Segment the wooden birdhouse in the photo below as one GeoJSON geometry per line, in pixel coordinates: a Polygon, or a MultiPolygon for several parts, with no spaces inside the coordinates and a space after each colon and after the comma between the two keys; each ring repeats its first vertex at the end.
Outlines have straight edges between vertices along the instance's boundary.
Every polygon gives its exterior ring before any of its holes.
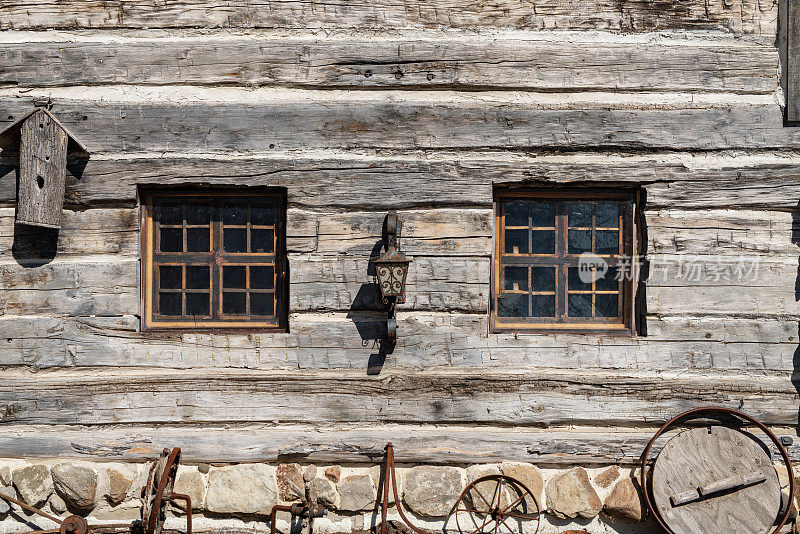
{"type": "Polygon", "coordinates": [[[0,134],[0,148],[11,148],[19,144],[19,179],[16,218],[16,223],[34,226],[58,229],[60,225],[65,189],[67,153],[87,154],[86,148],[45,108],[35,108],[14,123],[0,134]]]}

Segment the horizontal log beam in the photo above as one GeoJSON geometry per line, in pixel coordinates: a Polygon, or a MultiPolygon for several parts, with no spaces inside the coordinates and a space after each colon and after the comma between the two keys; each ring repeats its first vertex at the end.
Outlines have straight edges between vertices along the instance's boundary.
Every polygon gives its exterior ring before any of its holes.
{"type": "Polygon", "coordinates": [[[214,334],[192,333],[141,333],[137,316],[68,318],[27,316],[0,317],[0,366],[28,366],[36,368],[67,367],[111,367],[299,369],[349,368],[374,373],[384,369],[451,367],[507,367],[581,369],[586,368],[654,370],[692,369],[793,371],[799,335],[797,318],[742,318],[705,316],[667,317],[649,316],[647,337],[610,337],[566,334],[540,335],[489,334],[486,315],[441,313],[402,312],[398,315],[398,343],[390,354],[380,347],[386,333],[386,314],[359,312],[332,314],[291,314],[289,333],[214,334]]]}
{"type": "MultiPolygon", "coordinates": [[[[181,463],[188,464],[203,462],[250,462],[357,463],[382,463],[386,442],[393,442],[395,459],[398,463],[427,464],[470,464],[509,461],[531,462],[541,465],[575,465],[636,464],[656,427],[628,430],[617,428],[588,428],[536,430],[523,428],[396,425],[372,425],[368,427],[288,425],[215,427],[173,426],[143,429],[136,427],[90,427],[6,425],[0,437],[0,450],[4,458],[58,457],[100,461],[151,461],[166,447],[181,446],[181,463]]],[[[800,446],[797,439],[787,448],[792,460],[800,460],[800,446]]],[[[779,435],[794,435],[794,429],[772,428],[779,435]]],[[[657,452],[663,444],[659,439],[653,452],[657,452]]]]}
{"type": "Polygon", "coordinates": [[[414,33],[370,38],[335,35],[323,39],[313,36],[205,34],[201,37],[177,38],[156,33],[98,41],[82,34],[69,35],[64,43],[58,34],[33,34],[22,43],[15,33],[0,38],[0,83],[32,87],[72,85],[131,84],[158,85],[216,85],[220,84],[275,85],[292,87],[421,88],[498,88],[549,91],[603,90],[620,91],[718,91],[770,93],[777,89],[778,54],[773,46],[729,40],[608,41],[579,34],[515,34],[507,37],[495,34],[490,37],[459,34],[422,37],[414,33]]]}
{"type": "MultiPolygon", "coordinates": [[[[376,210],[441,207],[491,207],[494,184],[536,184],[595,183],[613,187],[621,185],[642,185],[647,193],[647,205],[652,208],[736,208],[782,210],[798,209],[800,183],[797,179],[797,163],[793,158],[766,154],[752,158],[686,154],[654,156],[630,156],[575,154],[568,157],[546,156],[531,157],[510,153],[463,154],[442,152],[415,153],[410,156],[367,156],[359,152],[331,152],[267,153],[256,157],[229,157],[144,155],[132,157],[93,157],[87,162],[76,162],[68,167],[66,203],[73,206],[104,204],[136,206],[138,185],[160,185],[271,186],[287,188],[290,205],[302,208],[376,210]]],[[[9,205],[16,201],[15,158],[0,158],[0,202],[9,205]]]]}
{"type": "Polygon", "coordinates": [[[80,370],[49,373],[5,372],[0,388],[0,420],[5,424],[104,424],[305,423],[312,424],[343,423],[486,424],[523,426],[601,425],[634,427],[667,420],[671,415],[701,405],[717,405],[741,409],[767,424],[788,426],[798,424],[798,390],[789,377],[737,374],[640,373],[632,375],[584,370],[578,375],[569,371],[472,368],[423,372],[387,372],[372,376],[356,371],[317,371],[312,377],[307,372],[193,369],[132,372],[93,370],[88,374],[80,370]]]}
{"type": "MultiPolygon", "coordinates": [[[[774,257],[786,257],[800,252],[800,244],[793,242],[800,229],[800,216],[799,212],[755,210],[713,210],[647,209],[644,214],[648,237],[647,254],[718,255],[722,256],[741,255],[764,261],[774,257]]],[[[401,247],[410,256],[491,256],[494,224],[492,208],[466,208],[399,209],[403,224],[401,247]]],[[[290,254],[338,254],[358,257],[371,256],[382,239],[381,234],[386,211],[330,211],[289,208],[287,214],[287,247],[290,254]]],[[[120,208],[98,208],[79,211],[64,210],[56,248],[59,257],[99,254],[114,254],[122,256],[139,256],[139,236],[137,208],[120,208]]],[[[14,208],[0,208],[0,255],[20,257],[19,251],[26,247],[32,251],[42,251],[41,235],[14,225],[14,208]]]]}
{"type": "Polygon", "coordinates": [[[643,150],[787,149],[800,147],[800,131],[783,127],[782,110],[771,95],[723,96],[643,94],[611,96],[607,94],[569,95],[511,92],[436,92],[314,91],[286,89],[202,88],[114,88],[10,89],[0,91],[0,129],[29,110],[32,98],[53,99],[53,112],[86,145],[90,154],[145,151],[266,152],[273,149],[295,150],[304,149],[588,149],[605,148],[643,150]]]}
{"type": "MultiPolygon", "coordinates": [[[[796,300],[797,264],[796,256],[762,258],[712,255],[672,255],[652,254],[647,257],[646,301],[648,313],[672,315],[702,313],[711,314],[800,316],[800,302],[796,300]]],[[[6,292],[0,306],[0,312],[17,315],[38,314],[87,316],[139,315],[139,258],[98,255],[51,261],[41,266],[38,260],[0,262],[0,283],[6,292]]],[[[293,254],[289,256],[290,286],[289,310],[293,312],[384,310],[368,254],[357,256],[307,254],[293,254]]],[[[491,262],[488,257],[416,256],[410,265],[406,286],[406,303],[397,306],[400,311],[449,311],[486,314],[489,308],[491,262]]]]}
{"type": "Polygon", "coordinates": [[[477,0],[416,0],[401,2],[382,0],[375,2],[336,0],[321,4],[313,0],[258,0],[239,5],[232,5],[212,0],[183,0],[155,5],[145,0],[117,0],[89,3],[79,0],[43,0],[34,4],[3,0],[0,4],[0,29],[94,28],[221,27],[246,28],[352,28],[381,30],[407,27],[477,29],[491,28],[608,30],[627,32],[662,30],[712,30],[743,34],[761,35],[766,39],[774,39],[778,6],[750,0],[734,0],[729,3],[709,3],[702,0],[686,0],[679,4],[655,5],[647,0],[578,0],[537,2],[535,10],[530,4],[513,0],[497,0],[489,7],[477,0]]]}

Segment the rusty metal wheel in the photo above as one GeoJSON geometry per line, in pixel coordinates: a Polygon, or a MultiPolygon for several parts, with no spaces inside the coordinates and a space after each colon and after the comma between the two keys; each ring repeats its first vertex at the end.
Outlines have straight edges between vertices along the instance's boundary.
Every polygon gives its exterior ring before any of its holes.
{"type": "Polygon", "coordinates": [[[166,514],[166,510],[174,485],[181,453],[180,448],[176,447],[171,450],[165,448],[158,460],[151,465],[146,486],[143,490],[142,524],[145,534],[161,534],[166,514]]]}
{"type": "Polygon", "coordinates": [[[526,486],[517,480],[503,475],[489,475],[477,479],[468,485],[461,494],[452,511],[458,531],[462,534],[535,534],[539,528],[540,508],[536,498],[526,486]]]}

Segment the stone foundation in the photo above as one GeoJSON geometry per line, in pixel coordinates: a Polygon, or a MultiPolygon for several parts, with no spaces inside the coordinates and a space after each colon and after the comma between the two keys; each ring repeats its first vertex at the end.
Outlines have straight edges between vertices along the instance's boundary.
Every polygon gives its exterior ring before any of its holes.
{"type": "MultiPolygon", "coordinates": [[[[594,533],[616,533],[635,534],[655,531],[653,522],[643,521],[635,469],[630,466],[561,469],[543,468],[524,463],[499,463],[461,467],[397,465],[398,490],[407,514],[417,526],[437,531],[457,531],[446,516],[467,483],[483,475],[503,473],[523,482],[536,497],[544,511],[539,532],[546,534],[578,529],[594,533]]],[[[179,466],[175,491],[190,495],[193,503],[195,530],[238,529],[265,531],[269,529],[268,516],[274,504],[286,504],[294,501],[288,479],[301,489],[309,484],[318,500],[332,509],[326,518],[315,520],[315,532],[335,534],[369,529],[380,521],[380,502],[378,493],[382,466],[362,466],[270,464],[200,465],[179,466]]],[[[0,492],[13,495],[56,515],[75,513],[89,517],[90,523],[132,521],[140,518],[140,491],[146,480],[149,464],[87,462],[61,459],[47,460],[0,460],[0,492]]],[[[0,534],[29,530],[34,527],[53,528],[48,520],[13,510],[0,501],[0,534]]],[[[171,505],[167,528],[185,529],[185,512],[179,505],[171,505]]],[[[288,514],[279,514],[278,529],[285,533],[290,531],[288,514]]],[[[392,498],[390,519],[400,520],[392,498]]],[[[781,476],[784,492],[787,486],[786,476],[781,476]]]]}

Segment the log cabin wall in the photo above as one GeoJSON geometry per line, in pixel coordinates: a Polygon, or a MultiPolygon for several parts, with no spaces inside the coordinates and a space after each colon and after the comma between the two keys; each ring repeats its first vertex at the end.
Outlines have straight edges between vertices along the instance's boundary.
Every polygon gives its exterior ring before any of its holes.
{"type": "Polygon", "coordinates": [[[797,366],[800,311],[800,129],[784,126],[781,80],[785,3],[766,0],[688,0],[680,2],[573,0],[536,2],[423,0],[224,2],[214,1],[0,2],[0,129],[48,98],[53,112],[88,147],[91,157],[69,162],[62,230],[47,239],[14,226],[17,160],[11,152],[0,153],[0,383],[1,457],[62,456],[123,460],[148,459],[163,446],[180,445],[188,462],[246,461],[377,462],[385,442],[393,439],[400,462],[461,464],[507,460],[563,465],[633,462],[657,426],[683,409],[711,404],[739,408],[786,434],[798,424],[797,366]],[[524,183],[641,186],[650,276],[643,292],[645,328],[639,336],[492,334],[489,328],[490,267],[493,245],[493,186],[524,183]],[[138,188],[146,185],[284,186],[288,194],[289,333],[142,333],[140,323],[138,188]],[[412,259],[406,303],[398,308],[398,346],[388,354],[379,347],[386,328],[368,269],[388,209],[397,209],[405,222],[400,246],[412,259]],[[758,278],[743,281],[714,277],[715,264],[758,263],[758,278]],[[700,262],[702,277],[687,277],[685,263],[700,262]]]}

